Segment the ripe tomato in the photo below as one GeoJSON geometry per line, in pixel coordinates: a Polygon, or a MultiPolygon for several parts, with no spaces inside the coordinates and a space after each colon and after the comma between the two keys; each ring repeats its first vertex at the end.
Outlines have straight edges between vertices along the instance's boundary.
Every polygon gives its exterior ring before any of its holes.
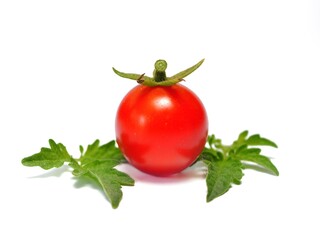
{"type": "Polygon", "coordinates": [[[128,161],[138,169],[149,174],[160,176],[166,176],[180,172],[192,164],[196,159],[203,149],[206,142],[208,130],[208,121],[205,109],[199,98],[190,90],[186,87],[178,83],[171,86],[160,86],[152,87],[141,85],[134,87],[123,99],[118,109],[116,117],[116,139],[120,149],[128,161]]]}

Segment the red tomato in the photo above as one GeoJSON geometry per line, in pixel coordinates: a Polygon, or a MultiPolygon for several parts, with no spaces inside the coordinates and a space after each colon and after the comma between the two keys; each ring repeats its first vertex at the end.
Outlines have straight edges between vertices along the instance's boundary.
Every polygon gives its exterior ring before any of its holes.
{"type": "Polygon", "coordinates": [[[116,117],[116,139],[120,149],[128,161],[138,169],[146,173],[159,176],[166,176],[180,172],[192,164],[196,159],[203,149],[206,142],[208,130],[208,121],[205,109],[199,98],[190,90],[186,87],[180,84],[176,84],[171,86],[164,86],[151,87],[140,85],[133,88],[123,99],[118,109],[116,117]]]}

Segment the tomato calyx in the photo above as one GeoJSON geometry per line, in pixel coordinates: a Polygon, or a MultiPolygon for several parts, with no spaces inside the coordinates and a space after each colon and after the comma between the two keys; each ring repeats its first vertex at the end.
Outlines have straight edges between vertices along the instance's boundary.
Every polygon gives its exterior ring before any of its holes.
{"type": "Polygon", "coordinates": [[[154,64],[155,68],[153,72],[153,77],[149,77],[144,74],[125,73],[119,71],[114,68],[112,68],[115,73],[119,76],[125,78],[126,78],[137,81],[137,83],[147,86],[153,87],[158,86],[171,86],[182,81],[184,81],[184,78],[189,75],[193,72],[198,68],[199,68],[204,61],[204,59],[203,59],[196,64],[170,77],[167,77],[165,71],[167,67],[167,63],[165,60],[159,59],[154,64]]]}

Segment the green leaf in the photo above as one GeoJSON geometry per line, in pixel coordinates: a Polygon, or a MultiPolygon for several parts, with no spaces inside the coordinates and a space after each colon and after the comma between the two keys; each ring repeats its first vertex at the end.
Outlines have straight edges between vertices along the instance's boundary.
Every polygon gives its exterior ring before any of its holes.
{"type": "Polygon", "coordinates": [[[205,59],[203,59],[196,64],[191,67],[189,67],[189,68],[182,71],[168,78],[167,77],[167,81],[173,81],[182,79],[189,75],[193,72],[198,68],[201,66],[205,59]]]}
{"type": "Polygon", "coordinates": [[[100,146],[100,141],[96,140],[93,144],[89,145],[88,146],[86,151],[80,159],[81,166],[80,168],[75,164],[76,168],[74,174],[83,174],[87,171],[89,175],[97,181],[101,186],[103,190],[110,202],[113,208],[117,208],[122,198],[123,194],[121,190],[122,186],[134,186],[134,180],[130,176],[125,173],[121,172],[114,168],[116,166],[124,162],[124,158],[120,150],[115,146],[115,141],[111,141],[106,144],[100,146]]]}
{"type": "Polygon", "coordinates": [[[96,140],[93,144],[89,145],[85,152],[83,147],[81,145],[79,148],[81,155],[79,159],[72,158],[68,153],[64,145],[57,143],[50,139],[49,142],[50,148],[41,148],[40,152],[33,155],[22,160],[22,164],[26,166],[39,166],[45,169],[49,169],[55,167],[61,167],[66,161],[70,167],[73,168],[72,174],[76,177],[86,176],[98,182],[101,186],[107,197],[110,201],[113,208],[117,208],[122,198],[123,194],[121,190],[122,186],[130,186],[134,185],[134,180],[128,175],[114,168],[116,166],[124,162],[124,158],[120,150],[116,146],[115,141],[111,141],[108,143],[100,146],[100,141],[96,140]]]}
{"type": "Polygon", "coordinates": [[[221,152],[216,151],[215,149],[211,149],[205,148],[202,152],[199,157],[199,160],[214,161],[223,160],[223,156],[221,152]]]}
{"type": "Polygon", "coordinates": [[[134,186],[134,180],[130,176],[125,173],[121,172],[116,169],[112,168],[108,162],[94,162],[89,164],[85,167],[88,171],[92,177],[93,177],[98,181],[110,202],[113,208],[117,208],[118,207],[123,195],[121,188],[123,186],[134,186]]]}
{"type": "Polygon", "coordinates": [[[72,158],[71,157],[67,151],[64,145],[60,143],[55,143],[54,140],[50,139],[49,142],[50,148],[41,148],[40,152],[26,158],[22,159],[22,164],[25,166],[38,166],[46,170],[56,167],[56,168],[61,167],[64,163],[65,162],[70,162],[72,158]]]}
{"type": "Polygon", "coordinates": [[[240,133],[238,137],[238,141],[242,141],[245,140],[245,139],[248,135],[248,130],[244,130],[244,131],[240,133]]]}
{"type": "Polygon", "coordinates": [[[222,151],[221,147],[222,147],[221,139],[217,139],[214,134],[210,135],[209,135],[207,139],[208,144],[211,149],[214,147],[217,149],[221,149],[222,151]]]}
{"type": "Polygon", "coordinates": [[[208,172],[206,177],[207,191],[207,203],[227,192],[231,187],[232,183],[237,184],[241,184],[241,179],[243,175],[242,170],[242,165],[240,161],[234,161],[230,159],[228,160],[209,162],[207,162],[208,172]]]}
{"type": "Polygon", "coordinates": [[[145,81],[149,81],[147,82],[153,81],[151,77],[148,77],[143,74],[126,73],[118,71],[117,69],[113,68],[112,68],[114,72],[115,73],[119,76],[125,78],[138,81],[138,80],[145,81]]]}
{"type": "Polygon", "coordinates": [[[121,190],[122,186],[134,186],[134,180],[130,176],[125,173],[121,172],[114,168],[116,166],[124,162],[124,158],[120,150],[115,146],[115,141],[111,141],[106,144],[100,146],[100,141],[96,140],[95,142],[88,146],[86,151],[80,159],[81,166],[75,165],[75,170],[73,174],[77,175],[85,174],[86,172],[100,184],[103,190],[110,202],[113,208],[117,208],[122,198],[123,194],[121,190]]]}
{"type": "Polygon", "coordinates": [[[207,142],[210,147],[212,147],[214,144],[215,140],[215,136],[213,133],[211,136],[210,134],[207,138],[207,142]]]}
{"type": "Polygon", "coordinates": [[[246,139],[246,138],[248,135],[248,131],[246,130],[242,132],[239,134],[237,141],[236,139],[236,143],[239,145],[240,145],[244,143],[246,139]]]}
{"type": "MultiPolygon", "coordinates": [[[[204,148],[197,161],[202,161],[208,166],[208,171],[206,179],[207,187],[207,200],[208,202],[222,195],[228,191],[233,184],[240,184],[243,175],[242,171],[247,165],[243,164],[243,161],[247,161],[252,162],[269,171],[278,176],[279,172],[268,157],[261,155],[261,149],[248,146],[267,146],[278,147],[275,143],[268,139],[264,138],[257,134],[248,137],[248,132],[247,130],[240,133],[235,141],[230,145],[224,145],[221,140],[216,138],[215,135],[208,135],[207,142],[209,146],[204,148]]],[[[257,170],[260,168],[251,168],[257,170]]]]}
{"type": "Polygon", "coordinates": [[[236,155],[241,154],[255,154],[259,155],[261,153],[261,149],[257,148],[248,148],[248,146],[246,145],[242,145],[242,146],[238,148],[235,152],[236,152],[236,155]]]}
{"type": "MultiPolygon", "coordinates": [[[[237,160],[242,161],[247,161],[255,163],[267,169],[277,176],[279,175],[279,171],[278,170],[268,157],[261,155],[257,152],[252,151],[252,149],[248,149],[247,150],[249,151],[243,151],[239,153],[234,156],[237,160]]],[[[255,149],[253,149],[253,150],[257,150],[255,149]]]]}
{"type": "Polygon", "coordinates": [[[248,135],[248,131],[246,130],[242,132],[239,135],[237,140],[233,142],[232,146],[231,144],[231,149],[236,149],[240,147],[245,143],[246,139],[246,138],[248,135]]]}
{"type": "Polygon", "coordinates": [[[69,164],[69,166],[73,168],[73,172],[72,173],[73,175],[78,177],[83,175],[87,173],[89,171],[85,169],[75,160],[73,158],[69,164]]]}
{"type": "Polygon", "coordinates": [[[266,138],[262,138],[259,134],[256,134],[251,136],[246,140],[246,144],[252,146],[269,146],[277,148],[277,145],[272,141],[266,138]]]}
{"type": "Polygon", "coordinates": [[[79,149],[81,154],[81,158],[83,156],[84,150],[83,146],[81,145],[80,144],[79,149]]]}
{"type": "Polygon", "coordinates": [[[101,146],[99,145],[101,141],[97,140],[92,144],[88,146],[86,151],[82,157],[81,158],[81,164],[84,165],[94,161],[101,161],[99,162],[107,161],[114,166],[115,166],[125,161],[125,159],[122,154],[120,150],[115,146],[115,142],[114,140],[109,142],[108,143],[101,146]]]}

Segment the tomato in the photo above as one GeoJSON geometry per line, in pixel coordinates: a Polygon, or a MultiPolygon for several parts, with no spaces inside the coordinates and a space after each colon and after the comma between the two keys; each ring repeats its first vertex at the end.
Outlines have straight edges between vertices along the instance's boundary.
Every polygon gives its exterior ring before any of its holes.
{"type": "Polygon", "coordinates": [[[159,86],[151,87],[143,85],[138,85],[128,92],[121,102],[116,115],[115,127],[117,144],[127,160],[138,169],[146,173],[158,176],[166,176],[180,172],[191,165],[199,155],[203,149],[206,142],[208,131],[208,121],[206,111],[200,99],[189,89],[179,83],[169,86],[159,86]]]}

